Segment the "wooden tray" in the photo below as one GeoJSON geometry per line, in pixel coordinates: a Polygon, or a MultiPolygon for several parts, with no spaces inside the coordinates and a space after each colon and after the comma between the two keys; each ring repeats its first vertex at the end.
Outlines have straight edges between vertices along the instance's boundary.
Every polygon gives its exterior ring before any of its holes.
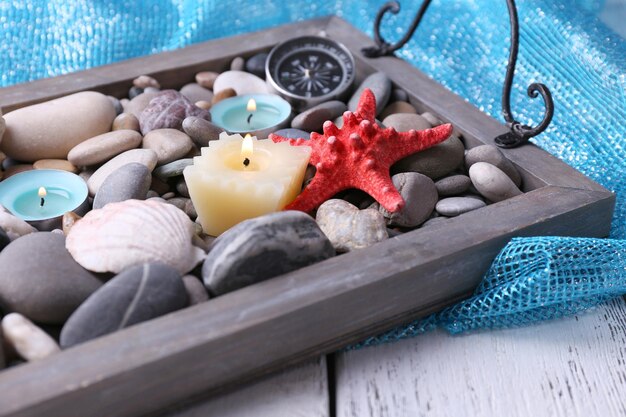
{"type": "MultiPolygon", "coordinates": [[[[333,258],[326,261],[222,296],[205,303],[132,327],[67,350],[47,359],[0,372],[0,416],[124,417],[159,413],[172,405],[201,396],[316,355],[326,353],[434,311],[471,294],[497,253],[514,236],[553,235],[607,237],[615,201],[614,194],[532,144],[503,152],[521,170],[526,194],[460,216],[442,224],[407,233],[365,249],[333,258]]],[[[374,71],[385,71],[397,86],[408,92],[412,103],[419,111],[430,111],[444,121],[453,122],[462,133],[468,147],[493,143],[493,138],[507,130],[504,125],[487,116],[399,58],[365,59],[359,49],[372,43],[369,38],[336,16],[284,26],[256,33],[197,44],[184,49],[136,59],[0,90],[0,104],[5,112],[26,105],[83,90],[95,90],[121,97],[126,94],[133,78],[144,73],[154,75],[165,88],[176,88],[191,81],[198,70],[226,70],[232,58],[266,51],[285,38],[322,33],[345,44],[355,54],[359,79],[374,71]]]]}

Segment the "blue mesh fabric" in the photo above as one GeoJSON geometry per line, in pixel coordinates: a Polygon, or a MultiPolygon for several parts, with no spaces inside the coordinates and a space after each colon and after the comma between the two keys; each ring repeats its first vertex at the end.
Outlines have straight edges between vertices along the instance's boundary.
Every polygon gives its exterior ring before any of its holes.
{"type": "MultiPolygon", "coordinates": [[[[472,329],[511,326],[558,317],[585,309],[626,292],[626,165],[626,41],[597,18],[604,14],[616,21],[606,7],[620,8],[619,0],[581,0],[566,2],[543,0],[518,0],[521,31],[520,53],[512,97],[512,110],[521,122],[536,123],[542,118],[540,100],[530,100],[524,93],[529,82],[543,82],[552,89],[556,110],[551,128],[535,140],[537,144],[618,194],[611,239],[515,238],[496,259],[474,296],[436,315],[366,341],[362,345],[384,342],[418,334],[439,325],[455,333],[472,329]]],[[[177,0],[133,1],[25,0],[0,1],[0,85],[4,86],[185,46],[195,42],[236,34],[323,15],[338,14],[370,35],[375,13],[385,1],[377,0],[296,1],[264,0],[205,1],[177,0]]],[[[400,56],[496,119],[500,119],[500,94],[510,40],[505,1],[467,0],[434,0],[414,38],[400,51],[400,56]]],[[[392,40],[403,35],[420,3],[404,1],[402,13],[384,20],[383,36],[392,40]]]]}

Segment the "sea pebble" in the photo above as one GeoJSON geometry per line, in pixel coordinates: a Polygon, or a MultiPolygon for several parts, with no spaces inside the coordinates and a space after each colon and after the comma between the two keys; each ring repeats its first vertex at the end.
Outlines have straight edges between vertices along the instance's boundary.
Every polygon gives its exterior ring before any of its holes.
{"type": "Polygon", "coordinates": [[[1,326],[4,339],[15,351],[19,356],[28,361],[39,360],[54,354],[61,350],[55,340],[44,331],[27,318],[19,313],[10,313],[2,319],[1,326]]]}
{"type": "Polygon", "coordinates": [[[266,75],[265,70],[266,61],[269,53],[258,53],[247,59],[245,63],[245,69],[246,71],[255,75],[258,77],[265,79],[266,75]]]}
{"type": "Polygon", "coordinates": [[[206,289],[201,281],[196,277],[192,275],[186,275],[182,278],[189,300],[189,305],[194,305],[199,304],[205,302],[209,300],[209,296],[206,289]]]}
{"type": "Polygon", "coordinates": [[[212,106],[212,103],[208,101],[201,100],[196,102],[195,101],[195,105],[200,108],[205,110],[209,110],[212,106]]]}
{"type": "Polygon", "coordinates": [[[0,227],[12,241],[22,236],[38,231],[36,229],[25,221],[3,210],[0,213],[0,227]]]}
{"type": "Polygon", "coordinates": [[[245,68],[245,60],[241,57],[237,56],[239,57],[236,57],[231,61],[230,68],[231,71],[243,71],[245,68]]]}
{"type": "Polygon", "coordinates": [[[472,183],[469,177],[465,175],[452,175],[438,180],[435,184],[437,191],[440,197],[444,197],[457,195],[463,193],[468,190],[472,183]]]}
{"type": "Polygon", "coordinates": [[[176,190],[181,196],[189,198],[190,197],[188,187],[184,178],[182,176],[178,181],[175,186],[176,190]]]}
{"type": "Polygon", "coordinates": [[[82,217],[73,212],[67,212],[63,214],[61,225],[62,223],[62,231],[64,235],[67,235],[76,222],[82,218],[82,217]]]}
{"type": "Polygon", "coordinates": [[[226,88],[215,93],[211,103],[214,105],[219,102],[225,99],[236,96],[237,92],[232,88],[226,88]]]}
{"type": "Polygon", "coordinates": [[[256,94],[269,94],[270,92],[265,81],[261,78],[249,73],[242,71],[231,71],[222,72],[216,79],[213,86],[213,91],[217,93],[228,88],[232,88],[236,93],[237,95],[256,94]]]}
{"type": "Polygon", "coordinates": [[[442,216],[438,216],[430,219],[425,222],[421,225],[421,228],[429,227],[434,225],[439,224],[445,223],[448,218],[449,220],[449,217],[442,216]]]}
{"type": "Polygon", "coordinates": [[[65,248],[65,237],[61,234],[46,232],[30,233],[17,239],[0,252],[0,304],[4,311],[19,312],[34,321],[51,324],[62,324],[77,307],[101,285],[100,281],[76,262],[65,248]]]}
{"type": "Polygon", "coordinates": [[[93,209],[99,209],[110,203],[133,199],[144,200],[151,184],[151,174],[149,169],[144,165],[137,163],[129,163],[112,172],[103,182],[95,196],[93,203],[93,209]]]}
{"type": "Polygon", "coordinates": [[[78,172],[78,168],[73,164],[67,160],[59,159],[43,159],[37,161],[33,163],[33,168],[37,170],[42,169],[62,170],[69,172],[74,173],[78,172]]]}
{"type": "Polygon", "coordinates": [[[170,185],[165,181],[154,175],[152,177],[151,189],[155,191],[160,195],[162,195],[170,191],[170,185]]]}
{"type": "Polygon", "coordinates": [[[152,149],[157,155],[157,165],[162,165],[184,157],[193,147],[193,143],[188,135],[178,130],[174,129],[165,128],[152,130],[144,136],[142,144],[143,149],[152,149]]]}
{"type": "Polygon", "coordinates": [[[186,117],[195,116],[210,120],[210,113],[206,110],[197,107],[180,93],[174,90],[164,90],[151,100],[145,109],[140,113],[139,120],[142,134],[145,135],[152,130],[168,128],[181,130],[182,122],[186,117]]]}
{"type": "Polygon", "coordinates": [[[484,162],[475,162],[469,169],[469,175],[474,186],[482,196],[493,202],[497,202],[522,194],[522,193],[508,175],[494,165],[484,162]]]}
{"type": "Polygon", "coordinates": [[[129,89],[128,94],[129,99],[131,99],[131,100],[137,97],[142,94],[143,94],[144,90],[145,89],[138,87],[134,86],[129,89]]]}
{"type": "Polygon", "coordinates": [[[286,129],[281,129],[273,133],[276,135],[281,136],[287,138],[291,138],[296,139],[300,138],[308,140],[310,139],[310,134],[309,132],[298,129],[290,128],[284,128],[286,129]]]}
{"type": "Polygon", "coordinates": [[[160,198],[158,193],[157,192],[153,190],[149,190],[146,194],[146,195],[145,199],[160,198]]]}
{"type": "Polygon", "coordinates": [[[367,77],[354,92],[348,103],[348,109],[351,111],[355,111],[362,94],[365,89],[368,88],[373,92],[376,99],[376,115],[380,114],[388,103],[391,93],[392,86],[391,81],[385,73],[381,72],[375,72],[367,77]]]}
{"type": "Polygon", "coordinates": [[[5,115],[6,129],[0,147],[5,154],[20,161],[31,162],[42,159],[66,159],[69,150],[78,144],[92,137],[109,131],[116,114],[113,104],[104,94],[88,91],[74,94],[49,101],[17,109],[5,115]]]}
{"type": "Polygon", "coordinates": [[[408,93],[404,90],[400,88],[393,88],[392,91],[390,99],[391,102],[401,101],[408,102],[409,100],[408,93]]]}
{"type": "Polygon", "coordinates": [[[378,210],[386,217],[388,226],[415,227],[427,220],[433,211],[438,200],[438,194],[434,183],[429,177],[418,173],[409,172],[396,174],[392,178],[392,182],[403,198],[405,202],[405,206],[399,211],[395,213],[389,212],[382,207],[378,210]]]}
{"type": "Polygon", "coordinates": [[[421,116],[417,114],[405,113],[396,113],[388,116],[384,118],[382,122],[384,126],[388,127],[392,127],[401,132],[406,132],[412,129],[417,130],[424,130],[428,129],[432,127],[430,123],[425,119],[421,116]]]}
{"type": "Polygon", "coordinates": [[[137,118],[134,114],[130,113],[121,113],[114,119],[112,127],[112,131],[125,130],[131,130],[139,132],[140,130],[139,122],[137,118]]]}
{"type": "Polygon", "coordinates": [[[113,278],[105,284],[82,304],[71,316],[63,327],[60,337],[60,344],[64,349],[113,332],[166,314],[183,308],[189,305],[189,298],[179,272],[169,266],[157,263],[146,263],[125,270],[113,278]]]}
{"type": "Polygon", "coordinates": [[[430,126],[438,126],[442,124],[442,122],[435,116],[431,113],[429,112],[425,112],[421,114],[422,117],[432,125],[430,126]]]}
{"type": "Polygon", "coordinates": [[[140,95],[130,100],[130,101],[125,108],[125,112],[132,114],[139,120],[139,118],[144,109],[147,107],[151,100],[157,96],[160,92],[149,92],[140,95]]]}
{"type": "Polygon", "coordinates": [[[468,170],[470,169],[472,165],[478,162],[485,162],[497,167],[507,175],[512,180],[516,187],[520,188],[521,182],[521,177],[519,172],[510,160],[504,156],[500,149],[495,146],[489,145],[481,145],[468,150],[465,156],[465,165],[468,170]]]}
{"type": "Polygon", "coordinates": [[[137,131],[131,130],[117,130],[96,136],[85,141],[71,149],[68,155],[68,160],[73,164],[77,166],[87,166],[96,165],[107,161],[125,151],[136,148],[141,144],[142,136],[137,131]]]}
{"type": "Polygon", "coordinates": [[[121,114],[124,110],[123,106],[120,101],[120,100],[115,97],[108,95],[107,94],[107,98],[110,100],[114,107],[116,115],[117,115],[121,114]]]}
{"type": "MultiPolygon", "coordinates": [[[[177,195],[173,192],[167,192],[161,196],[162,199],[167,200],[168,200],[175,197],[177,195]]],[[[177,207],[182,210],[182,207],[185,205],[183,204],[179,207],[175,204],[173,205],[177,206],[177,207]]]]}
{"type": "Polygon", "coordinates": [[[101,209],[90,211],[72,227],[67,237],[66,247],[76,261],[86,269],[96,272],[109,272],[118,273],[129,267],[148,262],[160,262],[171,266],[183,274],[191,270],[204,259],[205,253],[200,249],[192,246],[192,238],[195,232],[194,224],[185,213],[172,205],[156,202],[151,199],[146,201],[132,200],[108,204],[101,209]]]}
{"type": "Polygon", "coordinates": [[[437,179],[449,174],[462,164],[464,155],[464,148],[463,143],[457,138],[452,136],[443,142],[433,147],[407,157],[394,164],[391,171],[395,173],[402,172],[417,172],[426,175],[432,179],[437,179]]]}
{"type": "Polygon", "coordinates": [[[241,222],[224,233],[217,238],[202,267],[203,282],[211,294],[220,295],[321,261],[334,255],[333,247],[316,223],[309,215],[298,211],[281,211],[241,222]]]}
{"type": "Polygon", "coordinates": [[[212,91],[208,89],[203,87],[196,83],[190,83],[185,85],[180,89],[180,93],[193,103],[200,101],[205,101],[210,103],[214,95],[212,91]]]}
{"type": "Polygon", "coordinates": [[[183,170],[188,166],[193,164],[193,158],[186,158],[184,159],[180,159],[158,167],[153,171],[153,174],[161,179],[165,180],[168,178],[182,175],[183,170]]]}
{"type": "Polygon", "coordinates": [[[195,79],[196,83],[203,87],[208,89],[212,89],[215,81],[219,75],[219,73],[211,71],[204,71],[196,74],[195,79]]]}
{"type": "Polygon", "coordinates": [[[307,131],[321,131],[325,121],[334,119],[342,115],[347,109],[346,104],[340,101],[335,100],[322,103],[313,107],[299,114],[292,120],[291,125],[292,128],[307,131]]]}
{"type": "Polygon", "coordinates": [[[337,252],[346,252],[357,249],[365,248],[388,238],[385,219],[383,215],[377,210],[371,209],[360,210],[353,205],[343,200],[337,199],[330,199],[323,203],[318,209],[316,215],[316,220],[320,228],[328,238],[337,252]]]}
{"type": "Polygon", "coordinates": [[[219,139],[219,134],[225,131],[224,129],[206,120],[199,117],[192,117],[185,118],[182,124],[183,131],[188,135],[197,146],[202,147],[206,147],[210,141],[219,139]]]}
{"type": "Polygon", "coordinates": [[[136,87],[144,89],[147,87],[153,87],[158,89],[162,88],[161,87],[158,81],[152,77],[148,75],[141,75],[139,76],[133,80],[133,85],[136,87]]]}
{"type": "Polygon", "coordinates": [[[90,195],[95,196],[95,195],[106,178],[114,171],[124,165],[134,162],[136,162],[146,166],[151,172],[157,164],[157,155],[153,150],[147,149],[133,149],[122,153],[114,157],[99,168],[92,174],[87,183],[90,195]]]}
{"type": "Polygon", "coordinates": [[[384,120],[388,116],[399,113],[412,114],[416,114],[417,112],[415,108],[411,104],[404,101],[395,101],[386,106],[384,110],[381,113],[379,117],[384,120]]]}
{"type": "Polygon", "coordinates": [[[449,197],[440,200],[436,205],[436,211],[443,216],[452,217],[483,207],[487,204],[478,199],[469,197],[449,197]]]}

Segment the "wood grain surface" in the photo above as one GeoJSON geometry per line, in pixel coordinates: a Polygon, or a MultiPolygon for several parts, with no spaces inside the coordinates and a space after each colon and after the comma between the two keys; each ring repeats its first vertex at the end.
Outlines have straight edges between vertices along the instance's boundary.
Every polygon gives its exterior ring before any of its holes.
{"type": "Polygon", "coordinates": [[[396,343],[339,354],[336,363],[336,391],[337,417],[431,417],[446,416],[517,417],[538,416],[573,417],[614,417],[626,415],[626,302],[621,298],[587,312],[571,317],[522,328],[481,332],[453,337],[441,330],[396,343]]]}

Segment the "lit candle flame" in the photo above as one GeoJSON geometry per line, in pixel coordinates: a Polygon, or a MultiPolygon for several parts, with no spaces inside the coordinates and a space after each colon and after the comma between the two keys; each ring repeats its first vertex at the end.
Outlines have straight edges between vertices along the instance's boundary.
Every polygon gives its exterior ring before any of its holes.
{"type": "Polygon", "coordinates": [[[248,158],[252,156],[253,152],[253,140],[251,135],[250,134],[246,134],[242,142],[241,154],[242,158],[248,158]]]}
{"type": "Polygon", "coordinates": [[[247,106],[246,108],[248,112],[255,112],[257,109],[256,101],[252,98],[250,98],[247,104],[247,106]]]}
{"type": "Polygon", "coordinates": [[[40,187],[38,191],[38,195],[41,199],[42,198],[46,197],[47,193],[45,187],[40,187]]]}

